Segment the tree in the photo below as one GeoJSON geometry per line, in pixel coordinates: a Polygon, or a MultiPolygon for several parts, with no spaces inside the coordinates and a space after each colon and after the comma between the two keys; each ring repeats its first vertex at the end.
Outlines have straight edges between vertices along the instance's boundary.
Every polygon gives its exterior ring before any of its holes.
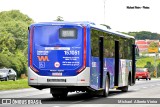
{"type": "Polygon", "coordinates": [[[160,77],[160,62],[157,66],[157,77],[160,77]]]}
{"type": "Polygon", "coordinates": [[[144,68],[148,68],[148,70],[151,74],[152,77],[153,75],[153,73],[155,69],[153,65],[152,66],[151,62],[147,62],[145,66],[144,67],[144,68]]]}
{"type": "Polygon", "coordinates": [[[10,11],[6,11],[0,12],[0,68],[6,67],[7,68],[13,68],[17,73],[19,77],[21,73],[26,73],[27,71],[27,54],[26,49],[27,51],[28,37],[28,27],[32,22],[33,24],[33,20],[26,15],[25,15],[18,10],[12,10],[10,11]]]}
{"type": "Polygon", "coordinates": [[[107,29],[111,29],[111,27],[110,26],[105,24],[100,24],[106,27],[107,29]]]}
{"type": "Polygon", "coordinates": [[[149,45],[150,48],[158,48],[158,44],[155,42],[151,42],[149,45]]]}
{"type": "Polygon", "coordinates": [[[156,39],[160,40],[160,34],[154,33],[147,31],[141,31],[139,32],[128,32],[128,35],[134,36],[136,38],[134,39],[141,40],[149,39],[152,40],[158,40],[156,39]]]}
{"type": "Polygon", "coordinates": [[[58,16],[57,15],[57,19],[54,21],[64,21],[63,18],[64,17],[58,16]]]}

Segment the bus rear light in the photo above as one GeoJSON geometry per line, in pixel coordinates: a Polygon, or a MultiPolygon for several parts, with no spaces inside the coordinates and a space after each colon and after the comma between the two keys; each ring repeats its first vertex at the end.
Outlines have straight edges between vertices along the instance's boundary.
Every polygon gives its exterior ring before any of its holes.
{"type": "Polygon", "coordinates": [[[34,80],[34,78],[30,78],[30,80],[34,80]]]}
{"type": "Polygon", "coordinates": [[[81,79],[81,81],[85,81],[85,79],[81,79]]]}
{"type": "Polygon", "coordinates": [[[30,58],[29,62],[30,61],[29,63],[31,67],[32,65],[32,54],[33,48],[32,50],[33,44],[33,39],[34,27],[32,27],[30,31],[30,36],[29,34],[30,40],[30,45],[29,43],[30,47],[28,48],[30,48],[29,52],[30,50],[29,55],[29,60],[30,58]]]}
{"type": "Polygon", "coordinates": [[[35,69],[32,65],[33,61],[32,60],[32,54],[33,48],[32,50],[33,46],[33,37],[34,31],[34,27],[35,26],[31,27],[30,33],[29,37],[30,35],[30,47],[29,60],[29,65],[32,70],[37,73],[39,71],[35,69]]]}
{"type": "Polygon", "coordinates": [[[84,35],[83,39],[84,37],[83,44],[84,48],[83,53],[83,64],[82,68],[81,68],[76,72],[79,73],[81,72],[85,69],[86,65],[86,27],[85,26],[83,27],[84,31],[84,35]]]}

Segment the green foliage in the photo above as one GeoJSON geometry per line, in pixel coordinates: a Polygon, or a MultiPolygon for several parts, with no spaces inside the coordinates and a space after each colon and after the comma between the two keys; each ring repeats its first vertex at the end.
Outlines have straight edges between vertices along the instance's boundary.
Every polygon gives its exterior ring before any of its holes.
{"type": "Polygon", "coordinates": [[[145,66],[144,67],[144,68],[148,68],[149,73],[150,72],[153,72],[155,69],[153,65],[152,66],[151,62],[147,62],[145,66]]]}
{"type": "Polygon", "coordinates": [[[147,31],[141,31],[139,32],[128,32],[128,36],[129,35],[136,37],[134,38],[138,40],[143,40],[147,39],[156,40],[156,39],[160,40],[160,34],[154,33],[147,31]]]}
{"type": "Polygon", "coordinates": [[[158,47],[158,44],[155,42],[151,42],[149,46],[150,48],[154,48],[158,47]]]}
{"type": "Polygon", "coordinates": [[[157,68],[158,73],[157,71],[157,77],[160,77],[160,63],[158,63],[157,68]]]}
{"type": "Polygon", "coordinates": [[[58,16],[56,20],[54,21],[64,21],[63,18],[64,17],[58,16]]]}
{"type": "Polygon", "coordinates": [[[107,29],[111,29],[111,27],[110,26],[105,24],[100,24],[106,27],[107,29]]]}
{"type": "Polygon", "coordinates": [[[32,22],[33,24],[33,20],[26,15],[25,15],[18,10],[13,10],[9,11],[6,11],[0,12],[0,68],[4,67],[9,68],[13,68],[17,73],[19,77],[22,73],[26,73],[27,71],[27,52],[28,34],[27,36],[28,31],[28,27],[32,22]]]}
{"type": "MultiPolygon", "coordinates": [[[[151,73],[152,78],[153,76],[153,72],[155,69],[155,68],[154,64],[155,66],[154,57],[142,57],[138,59],[136,63],[136,67],[139,68],[148,68],[150,73],[151,73]]],[[[156,60],[157,69],[158,75],[159,78],[160,76],[160,60],[156,60]]]]}
{"type": "Polygon", "coordinates": [[[15,81],[10,80],[8,81],[2,81],[0,85],[0,90],[8,90],[19,89],[26,88],[30,88],[30,86],[28,86],[28,80],[26,79],[19,79],[15,81]]]}

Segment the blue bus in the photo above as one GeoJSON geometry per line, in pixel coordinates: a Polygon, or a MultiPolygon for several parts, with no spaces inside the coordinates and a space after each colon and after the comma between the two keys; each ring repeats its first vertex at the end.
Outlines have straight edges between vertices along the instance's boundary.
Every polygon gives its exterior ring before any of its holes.
{"type": "Polygon", "coordinates": [[[28,33],[28,67],[28,80],[30,86],[39,89],[50,88],[50,92],[54,98],[62,98],[67,96],[68,92],[80,91],[89,93],[99,95],[106,97],[109,93],[109,89],[113,89],[115,88],[121,90],[125,92],[128,91],[128,86],[131,86],[135,84],[135,62],[136,48],[135,41],[134,37],[117,32],[108,29],[104,26],[97,25],[93,23],[87,22],[69,22],[60,21],[56,22],[49,22],[37,23],[30,25],[28,33]]]}

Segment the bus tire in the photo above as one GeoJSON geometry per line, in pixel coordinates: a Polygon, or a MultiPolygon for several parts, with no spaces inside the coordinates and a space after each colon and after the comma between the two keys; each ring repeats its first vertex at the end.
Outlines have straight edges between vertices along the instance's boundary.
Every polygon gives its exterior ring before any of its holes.
{"type": "Polygon", "coordinates": [[[122,86],[124,87],[120,87],[120,90],[123,92],[127,92],[128,90],[128,86],[122,86]]]}
{"type": "Polygon", "coordinates": [[[109,85],[110,87],[109,82],[109,78],[107,74],[105,84],[105,89],[103,91],[102,97],[107,97],[109,94],[109,85]]]}

